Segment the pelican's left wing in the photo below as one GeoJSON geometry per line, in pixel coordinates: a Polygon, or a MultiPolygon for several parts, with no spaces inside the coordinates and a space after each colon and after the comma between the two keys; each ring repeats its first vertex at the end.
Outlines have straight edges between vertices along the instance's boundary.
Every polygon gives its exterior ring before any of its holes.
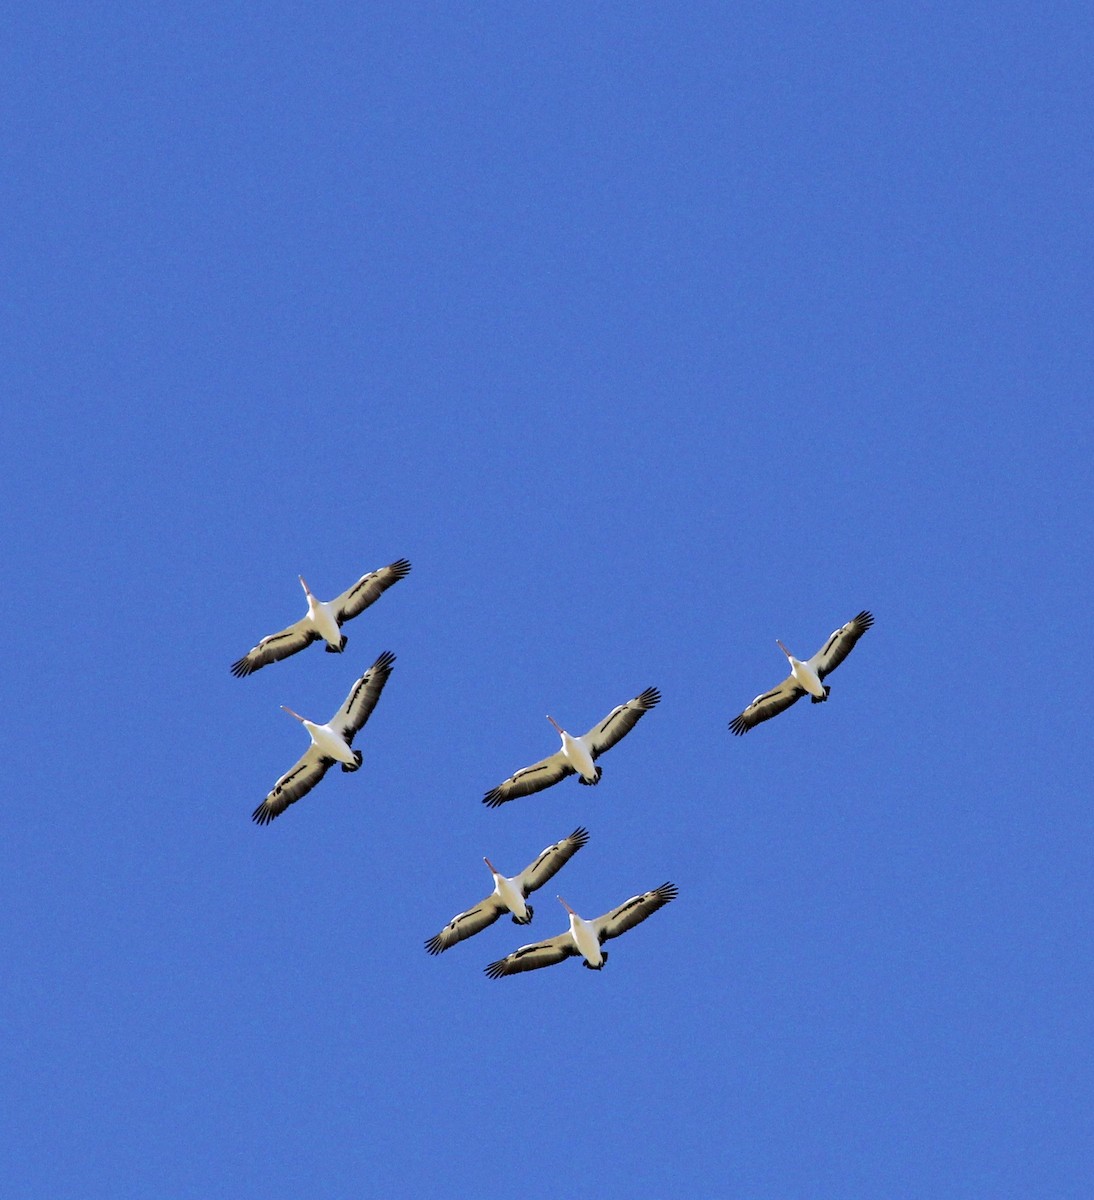
{"type": "Polygon", "coordinates": [[[674,884],[667,882],[658,888],[633,897],[594,922],[601,943],[618,936],[642,922],[656,911],[677,897],[678,889],[674,884]]]}
{"type": "Polygon", "coordinates": [[[270,822],[290,805],[313,789],[326,773],[335,760],[321,755],[313,744],[293,767],[280,778],[265,799],[253,812],[252,819],[261,826],[270,822]]]}
{"type": "Polygon", "coordinates": [[[653,686],[646,689],[638,696],[625,704],[616,707],[607,716],[584,735],[583,741],[589,746],[592,758],[595,760],[622,739],[635,725],[642,716],[659,702],[661,698],[659,690],[653,686]]]}
{"type": "Polygon", "coordinates": [[[534,793],[551,786],[574,772],[561,750],[547,758],[520,770],[484,795],[483,803],[491,807],[497,807],[508,801],[534,793]]]}
{"type": "Polygon", "coordinates": [[[873,615],[868,610],[863,610],[850,621],[832,633],[822,648],[808,661],[821,680],[837,668],[849,654],[859,639],[874,623],[873,615]]]}
{"type": "Polygon", "coordinates": [[[382,593],[409,573],[411,569],[411,563],[404,558],[365,575],[333,601],[335,618],[340,626],[346,621],[356,616],[376,601],[382,593]]]}
{"type": "Polygon", "coordinates": [[[514,883],[521,888],[525,897],[542,886],[560,870],[563,865],[587,843],[589,836],[588,831],[582,827],[578,827],[566,838],[544,849],[534,862],[530,865],[515,878],[514,883]]]}
{"type": "Polygon", "coordinates": [[[331,726],[340,731],[348,744],[352,744],[353,738],[368,720],[390,675],[395,656],[390,652],[384,652],[353,686],[346,700],[329,722],[331,726]]]}
{"type": "Polygon", "coordinates": [[[553,965],[579,953],[574,944],[569,929],[562,934],[547,940],[524,946],[502,959],[489,964],[484,970],[490,978],[498,978],[553,965]]]}

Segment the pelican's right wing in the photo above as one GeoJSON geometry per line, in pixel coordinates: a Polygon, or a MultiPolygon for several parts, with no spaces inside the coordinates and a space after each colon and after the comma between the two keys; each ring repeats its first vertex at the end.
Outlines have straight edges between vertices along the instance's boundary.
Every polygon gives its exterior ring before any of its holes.
{"type": "Polygon", "coordinates": [[[579,953],[574,944],[569,930],[556,937],[536,943],[523,946],[503,959],[495,961],[483,969],[490,978],[498,978],[553,965],[579,953]]]}
{"type": "Polygon", "coordinates": [[[247,676],[272,662],[279,661],[298,652],[320,637],[306,617],[279,632],[265,637],[246,655],[232,664],[231,673],[238,678],[247,676]]]}
{"type": "Polygon", "coordinates": [[[440,932],[425,943],[428,953],[435,955],[490,926],[507,910],[506,905],[495,892],[473,908],[457,915],[440,932]]]}
{"type": "Polygon", "coordinates": [[[734,734],[742,735],[756,725],[775,716],[791,706],[806,693],[791,675],[775,688],[755,698],[729,725],[734,734]]]}
{"type": "Polygon", "coordinates": [[[491,807],[496,807],[508,801],[546,789],[574,772],[561,750],[547,758],[520,770],[484,795],[483,803],[491,807]]]}
{"type": "Polygon", "coordinates": [[[267,824],[280,814],[290,805],[314,788],[335,760],[321,755],[313,743],[293,767],[280,778],[265,799],[253,812],[252,819],[260,825],[267,824]]]}

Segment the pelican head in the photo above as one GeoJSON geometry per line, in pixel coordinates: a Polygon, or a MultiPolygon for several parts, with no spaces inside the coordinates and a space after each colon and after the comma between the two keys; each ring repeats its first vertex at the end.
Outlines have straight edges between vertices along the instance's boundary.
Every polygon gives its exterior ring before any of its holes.
{"type": "Polygon", "coordinates": [[[281,709],[304,724],[305,718],[302,717],[289,707],[282,705],[281,709]]]}
{"type": "Polygon", "coordinates": [[[578,915],[566,901],[560,896],[556,897],[570,915],[575,917],[578,915]]]}
{"type": "Polygon", "coordinates": [[[784,644],[779,639],[775,639],[777,644],[789,660],[792,656],[790,652],[784,644]]]}
{"type": "Polygon", "coordinates": [[[565,732],[562,729],[554,719],[554,718],[549,715],[545,718],[551,723],[559,734],[561,735],[565,732]]]}

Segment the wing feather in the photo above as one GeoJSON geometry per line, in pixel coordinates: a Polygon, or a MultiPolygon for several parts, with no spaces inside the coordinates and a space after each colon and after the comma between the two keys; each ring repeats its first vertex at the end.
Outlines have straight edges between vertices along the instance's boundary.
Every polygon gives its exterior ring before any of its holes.
{"type": "Polygon", "coordinates": [[[405,559],[401,559],[365,575],[332,602],[335,618],[340,626],[346,621],[358,615],[377,600],[383,592],[405,577],[411,570],[411,563],[405,559]]]}
{"type": "Polygon", "coordinates": [[[395,657],[391,652],[384,651],[354,684],[345,701],[331,719],[329,725],[340,732],[347,743],[351,746],[354,737],[368,720],[390,675],[395,657]]]}
{"type": "Polygon", "coordinates": [[[556,937],[521,947],[504,958],[489,964],[484,970],[490,978],[498,978],[550,966],[578,953],[569,930],[556,937]]]}
{"type": "Polygon", "coordinates": [[[265,799],[253,812],[252,819],[261,826],[267,824],[280,814],[290,805],[312,790],[324,776],[334,760],[321,755],[313,744],[290,770],[280,778],[265,799]]]}
{"type": "Polygon", "coordinates": [[[461,941],[476,934],[494,923],[508,909],[495,892],[471,909],[457,915],[437,934],[425,943],[427,951],[433,955],[438,954],[461,941]]]}
{"type": "Polygon", "coordinates": [[[863,610],[851,620],[832,633],[822,648],[809,660],[809,664],[822,680],[844,661],[860,638],[874,624],[874,616],[867,610],[863,610]]]}
{"type": "Polygon", "coordinates": [[[634,728],[640,718],[660,701],[661,697],[659,690],[653,686],[646,689],[638,696],[624,704],[616,707],[601,721],[586,733],[583,739],[590,748],[591,755],[594,760],[611,748],[634,728]]]}
{"type": "Polygon", "coordinates": [[[773,717],[791,706],[807,693],[790,675],[775,688],[757,697],[736,717],[728,725],[735,735],[741,735],[760,723],[773,717]]]}
{"type": "Polygon", "coordinates": [[[491,807],[497,807],[504,803],[548,788],[567,776],[575,773],[560,750],[547,758],[520,770],[483,796],[483,803],[491,807]]]}
{"type": "Polygon", "coordinates": [[[279,661],[298,652],[321,637],[313,627],[307,616],[285,629],[264,638],[246,655],[232,664],[231,671],[234,676],[241,678],[249,675],[272,662],[279,661]]]}
{"type": "Polygon", "coordinates": [[[514,883],[521,888],[525,897],[542,886],[551,878],[587,843],[589,836],[588,831],[582,827],[578,827],[566,838],[544,849],[534,862],[530,865],[515,878],[514,883]]]}
{"type": "Polygon", "coordinates": [[[594,922],[601,943],[618,936],[639,924],[659,909],[677,897],[678,891],[676,886],[669,881],[657,888],[630,898],[622,904],[594,922]]]}

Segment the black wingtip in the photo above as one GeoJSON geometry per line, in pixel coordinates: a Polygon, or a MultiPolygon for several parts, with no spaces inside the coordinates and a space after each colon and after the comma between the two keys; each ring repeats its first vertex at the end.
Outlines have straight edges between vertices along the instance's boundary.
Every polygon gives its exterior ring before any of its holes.
{"type": "Polygon", "coordinates": [[[402,558],[388,565],[388,570],[392,571],[397,579],[403,579],[411,570],[411,564],[409,560],[402,558]]]}
{"type": "Polygon", "coordinates": [[[872,613],[868,610],[862,610],[853,620],[855,624],[859,626],[861,630],[865,631],[871,627],[874,623],[874,618],[872,613]]]}
{"type": "Polygon", "coordinates": [[[233,663],[230,669],[233,676],[240,678],[245,677],[252,673],[255,669],[251,664],[247,656],[233,663]]]}
{"type": "Polygon", "coordinates": [[[749,727],[743,720],[742,716],[738,716],[731,721],[728,727],[735,735],[740,736],[747,732],[749,727]]]}
{"type": "Polygon", "coordinates": [[[577,827],[569,836],[567,840],[575,842],[578,849],[584,847],[587,843],[590,837],[588,830],[584,827],[577,827]]]}
{"type": "Polygon", "coordinates": [[[507,973],[505,969],[506,964],[506,960],[502,959],[491,963],[484,968],[484,972],[489,978],[494,979],[502,977],[507,973]]]}
{"type": "Polygon", "coordinates": [[[425,948],[430,955],[436,955],[440,953],[446,948],[442,943],[441,935],[439,934],[429,939],[425,943],[425,948]]]}
{"type": "Polygon", "coordinates": [[[661,694],[658,688],[654,687],[649,687],[642,692],[636,699],[648,710],[659,703],[661,699],[661,694]]]}
{"type": "Polygon", "coordinates": [[[384,651],[376,660],[369,669],[372,671],[389,671],[396,658],[396,657],[391,651],[384,651]]]}
{"type": "Polygon", "coordinates": [[[264,801],[252,812],[252,820],[261,825],[265,825],[269,823],[276,814],[264,801]]]}
{"type": "Polygon", "coordinates": [[[500,788],[495,788],[485,794],[481,802],[492,808],[496,808],[505,802],[505,797],[502,796],[500,788]]]}

